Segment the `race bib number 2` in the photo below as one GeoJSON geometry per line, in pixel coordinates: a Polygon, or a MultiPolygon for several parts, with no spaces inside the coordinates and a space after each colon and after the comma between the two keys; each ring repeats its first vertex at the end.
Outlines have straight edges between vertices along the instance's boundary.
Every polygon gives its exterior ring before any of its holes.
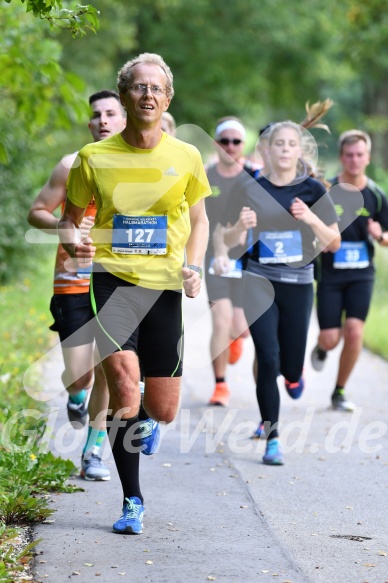
{"type": "Polygon", "coordinates": [[[136,216],[114,215],[113,220],[112,249],[113,253],[130,254],[163,255],[167,253],[167,216],[136,216]]]}
{"type": "Polygon", "coordinates": [[[259,246],[259,261],[263,264],[270,264],[289,263],[301,261],[303,260],[302,240],[300,231],[290,231],[272,232],[265,231],[260,233],[259,246]]]}

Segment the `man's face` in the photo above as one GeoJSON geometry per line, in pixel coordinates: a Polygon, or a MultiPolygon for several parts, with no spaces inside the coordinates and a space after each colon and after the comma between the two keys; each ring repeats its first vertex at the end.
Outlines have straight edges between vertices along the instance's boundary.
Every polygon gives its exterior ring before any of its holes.
{"type": "Polygon", "coordinates": [[[126,92],[120,95],[121,102],[127,112],[128,117],[136,127],[148,127],[160,122],[163,113],[167,110],[171,100],[166,94],[166,87],[167,81],[165,73],[161,67],[152,63],[142,63],[132,67],[132,76],[131,87],[138,85],[143,85],[147,86],[147,91],[138,93],[128,87],[126,92]],[[151,91],[151,87],[159,87],[163,89],[162,95],[156,95],[151,91]]]}
{"type": "Polygon", "coordinates": [[[92,114],[88,126],[95,142],[97,142],[120,132],[125,128],[125,121],[124,113],[117,99],[113,97],[109,97],[94,101],[91,105],[92,114]]]}
{"type": "Polygon", "coordinates": [[[231,165],[240,160],[242,156],[245,143],[244,143],[242,134],[236,129],[226,129],[221,133],[217,139],[217,151],[221,162],[226,165],[231,165]]]}
{"type": "Polygon", "coordinates": [[[348,175],[353,177],[362,176],[365,174],[366,169],[370,162],[370,155],[368,151],[367,146],[364,140],[360,140],[352,144],[347,144],[343,146],[341,155],[340,156],[340,160],[344,170],[348,175]]]}

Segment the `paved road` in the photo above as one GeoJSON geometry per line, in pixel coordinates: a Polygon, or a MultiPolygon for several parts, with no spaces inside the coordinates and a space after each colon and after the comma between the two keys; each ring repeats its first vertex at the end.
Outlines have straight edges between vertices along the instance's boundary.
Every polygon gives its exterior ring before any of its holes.
{"type": "MultiPolygon", "coordinates": [[[[120,515],[121,489],[111,456],[106,461],[112,472],[112,481],[103,483],[85,482],[78,478],[73,481],[84,488],[84,493],[53,495],[54,523],[38,525],[35,535],[44,539],[38,546],[35,576],[39,581],[88,583],[92,581],[143,583],[175,583],[214,580],[220,583],[238,582],[388,583],[387,429],[386,416],[388,364],[365,350],[349,384],[349,394],[359,407],[352,415],[331,411],[328,405],[335,377],[338,353],[332,352],[324,373],[313,372],[306,358],[306,391],[299,401],[291,401],[281,384],[281,437],[287,463],[281,467],[269,467],[260,463],[265,444],[246,439],[259,420],[251,370],[253,347],[250,339],[246,340],[243,358],[227,372],[233,394],[229,409],[206,407],[213,388],[208,351],[210,321],[205,292],[195,300],[185,300],[186,338],[186,357],[181,410],[175,423],[166,428],[159,454],[141,460],[142,486],[146,509],[144,534],[140,536],[119,536],[111,532],[111,525],[120,515]]],[[[62,395],[49,404],[60,408],[50,445],[55,451],[67,446],[69,451],[61,454],[78,464],[82,445],[72,446],[75,437],[82,444],[82,435],[71,430],[64,434],[66,396],[62,395]]],[[[48,391],[60,386],[61,365],[55,361],[45,375],[48,391]]],[[[309,352],[316,337],[316,324],[314,315],[309,340],[309,352]]]]}

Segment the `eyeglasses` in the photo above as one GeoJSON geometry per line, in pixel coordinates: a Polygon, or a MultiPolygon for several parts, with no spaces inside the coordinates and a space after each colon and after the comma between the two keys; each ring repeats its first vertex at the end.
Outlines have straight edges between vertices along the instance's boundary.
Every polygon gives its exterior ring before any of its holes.
{"type": "Polygon", "coordinates": [[[217,140],[219,144],[226,146],[232,143],[232,144],[236,146],[242,143],[242,140],[240,139],[234,139],[222,138],[218,140],[217,140]]]}
{"type": "Polygon", "coordinates": [[[159,86],[155,85],[147,86],[149,85],[141,84],[136,84],[134,85],[129,87],[129,89],[138,94],[146,94],[148,89],[150,89],[151,93],[154,95],[162,95],[166,90],[159,86]]]}

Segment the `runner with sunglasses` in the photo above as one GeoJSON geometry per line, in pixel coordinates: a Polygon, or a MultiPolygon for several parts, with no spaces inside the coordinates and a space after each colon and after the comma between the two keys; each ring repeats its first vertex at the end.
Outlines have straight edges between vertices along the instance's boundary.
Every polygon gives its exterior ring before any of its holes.
{"type": "Polygon", "coordinates": [[[251,229],[252,243],[247,250],[244,283],[244,308],[257,355],[258,369],[256,392],[267,441],[263,463],[271,465],[283,465],[283,457],[279,443],[278,425],[280,405],[280,398],[277,380],[279,373],[285,377],[285,388],[292,399],[300,398],[304,387],[303,368],[309,323],[313,299],[313,270],[312,261],[316,253],[315,244],[316,238],[322,250],[336,251],[340,245],[340,238],[334,206],[323,185],[303,172],[305,165],[301,165],[302,149],[302,134],[299,124],[287,121],[274,124],[269,130],[267,151],[269,173],[265,176],[259,176],[255,185],[250,186],[243,200],[235,198],[228,210],[229,219],[233,226],[225,231],[225,243],[231,247],[238,245],[247,229],[251,229]]]}
{"type": "Polygon", "coordinates": [[[237,247],[229,252],[223,241],[220,219],[225,213],[233,198],[238,198],[254,168],[252,164],[244,162],[243,153],[246,131],[240,120],[234,117],[225,117],[218,120],[215,130],[215,141],[217,145],[218,161],[206,170],[213,194],[205,200],[210,229],[210,236],[205,258],[205,277],[209,301],[212,306],[212,332],[210,348],[215,379],[215,388],[210,400],[211,405],[227,406],[229,402],[230,392],[226,379],[227,364],[235,364],[241,355],[243,340],[249,334],[242,306],[242,274],[240,258],[243,252],[243,247],[237,247]]]}

